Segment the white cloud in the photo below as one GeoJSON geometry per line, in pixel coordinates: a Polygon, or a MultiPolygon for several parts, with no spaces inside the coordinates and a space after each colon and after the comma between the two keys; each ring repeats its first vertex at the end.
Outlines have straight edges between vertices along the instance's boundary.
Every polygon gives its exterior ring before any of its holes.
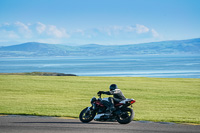
{"type": "Polygon", "coordinates": [[[104,27],[100,27],[88,29],[81,29],[77,27],[77,28],[67,32],[66,28],[55,26],[57,25],[48,25],[41,22],[32,23],[28,23],[17,22],[13,23],[6,23],[0,24],[0,40],[8,40],[12,41],[14,40],[20,42],[37,41],[51,43],[65,43],[66,41],[71,43],[76,42],[76,43],[80,42],[80,43],[89,41],[93,43],[97,42],[112,43],[118,42],[116,43],[131,42],[136,42],[137,40],[154,39],[159,39],[160,37],[159,33],[154,29],[141,24],[129,25],[121,26],[123,25],[116,25],[104,27]]]}
{"type": "Polygon", "coordinates": [[[70,36],[65,32],[67,31],[63,28],[58,28],[54,25],[46,25],[40,22],[38,22],[34,25],[29,24],[25,24],[21,22],[16,22],[15,24],[17,27],[20,34],[25,36],[26,37],[31,37],[31,34],[34,33],[33,37],[34,36],[40,36],[40,34],[42,34],[47,37],[49,36],[50,38],[50,36],[56,38],[67,38],[70,36]]]}
{"type": "Polygon", "coordinates": [[[94,32],[96,33],[98,32],[103,34],[107,34],[109,36],[121,35],[124,34],[122,35],[127,34],[133,34],[131,35],[136,34],[134,35],[139,34],[150,33],[150,29],[149,28],[145,26],[140,24],[135,24],[137,25],[129,26],[112,26],[101,28],[97,28],[92,30],[94,34],[94,32]]]}
{"type": "Polygon", "coordinates": [[[149,32],[149,28],[146,27],[146,26],[138,24],[136,24],[136,32],[139,34],[145,33],[149,32]]]}
{"type": "Polygon", "coordinates": [[[58,38],[67,38],[70,36],[65,32],[67,31],[63,28],[58,29],[56,26],[52,25],[48,26],[47,34],[50,35],[51,35],[58,38]]]}
{"type": "Polygon", "coordinates": [[[19,32],[25,36],[26,37],[30,37],[30,36],[32,32],[29,28],[29,26],[21,22],[16,22],[15,24],[17,27],[19,32]]]}
{"type": "Polygon", "coordinates": [[[2,24],[4,25],[2,26],[9,26],[11,24],[7,22],[6,22],[2,24]]]}
{"type": "Polygon", "coordinates": [[[52,36],[56,38],[69,38],[69,36],[64,28],[58,28],[54,25],[46,25],[40,22],[37,22],[37,24],[36,29],[39,34],[43,34],[42,33],[52,37],[52,36]]]}
{"type": "Polygon", "coordinates": [[[159,37],[159,36],[158,32],[154,29],[151,30],[153,37],[159,37]]]}
{"type": "Polygon", "coordinates": [[[132,32],[136,31],[136,28],[132,26],[126,26],[126,31],[128,32],[132,32]]]}
{"type": "MultiPolygon", "coordinates": [[[[33,41],[38,41],[52,43],[62,43],[68,39],[70,38],[70,36],[66,31],[66,29],[62,28],[63,27],[59,28],[57,26],[53,25],[47,25],[40,22],[34,23],[25,23],[17,21],[18,22],[10,23],[4,23],[0,24],[0,41],[3,45],[3,42],[8,42],[6,43],[13,42],[21,42],[21,43],[33,41]]],[[[82,32],[83,31],[78,31],[79,33],[82,32]]],[[[74,33],[77,34],[79,34],[78,33],[74,33]]]]}
{"type": "Polygon", "coordinates": [[[2,39],[6,39],[4,40],[9,39],[16,39],[21,38],[13,31],[0,30],[0,38],[2,39]]]}
{"type": "Polygon", "coordinates": [[[37,22],[37,24],[36,29],[39,34],[43,33],[46,29],[46,25],[40,22],[37,22]]]}
{"type": "Polygon", "coordinates": [[[79,33],[84,34],[84,30],[80,29],[77,29],[73,32],[75,33],[79,33]]]}

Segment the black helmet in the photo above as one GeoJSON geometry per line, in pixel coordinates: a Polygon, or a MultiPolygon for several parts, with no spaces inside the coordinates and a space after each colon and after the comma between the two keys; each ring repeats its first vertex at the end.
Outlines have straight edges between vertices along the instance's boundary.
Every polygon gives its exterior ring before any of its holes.
{"type": "Polygon", "coordinates": [[[110,91],[117,89],[118,89],[117,85],[115,84],[111,84],[110,87],[110,91]]]}

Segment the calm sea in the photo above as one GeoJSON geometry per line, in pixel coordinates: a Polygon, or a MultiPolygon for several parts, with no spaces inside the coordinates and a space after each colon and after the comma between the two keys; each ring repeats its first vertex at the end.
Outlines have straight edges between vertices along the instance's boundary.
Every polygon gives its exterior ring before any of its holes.
{"type": "Polygon", "coordinates": [[[34,71],[43,72],[54,72],[70,74],[75,74],[79,76],[109,76],[132,77],[156,77],[179,78],[200,78],[200,56],[120,56],[120,57],[117,56],[113,57],[55,57],[21,58],[0,58],[0,73],[5,73],[28,72],[36,72],[34,71]]]}

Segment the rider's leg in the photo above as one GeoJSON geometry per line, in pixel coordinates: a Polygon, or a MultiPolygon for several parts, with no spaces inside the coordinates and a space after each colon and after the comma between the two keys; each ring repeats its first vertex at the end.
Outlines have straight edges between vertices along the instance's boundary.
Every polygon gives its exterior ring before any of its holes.
{"type": "Polygon", "coordinates": [[[111,97],[108,98],[109,103],[106,110],[106,114],[110,115],[115,109],[114,104],[113,98],[111,97]]]}
{"type": "Polygon", "coordinates": [[[115,101],[116,103],[120,102],[120,100],[112,97],[109,97],[108,100],[108,102],[102,103],[107,107],[106,110],[106,114],[110,115],[115,109],[114,105],[115,101]]]}
{"type": "Polygon", "coordinates": [[[110,104],[110,110],[113,111],[115,110],[114,104],[114,100],[113,97],[109,97],[108,99],[110,104]]]}

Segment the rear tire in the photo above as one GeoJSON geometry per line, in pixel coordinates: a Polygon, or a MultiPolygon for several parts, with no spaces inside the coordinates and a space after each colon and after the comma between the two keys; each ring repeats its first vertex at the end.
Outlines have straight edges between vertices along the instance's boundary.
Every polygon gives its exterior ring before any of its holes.
{"type": "Polygon", "coordinates": [[[121,114],[117,117],[117,121],[121,124],[126,124],[130,123],[133,119],[134,115],[134,111],[130,108],[125,108],[124,110],[123,108],[121,114]]]}
{"type": "Polygon", "coordinates": [[[93,120],[96,114],[96,112],[94,110],[88,110],[88,107],[87,107],[81,111],[81,113],[80,112],[79,119],[80,119],[80,121],[82,121],[83,123],[87,123],[93,120]],[[87,111],[88,110],[88,111],[87,111]]]}

